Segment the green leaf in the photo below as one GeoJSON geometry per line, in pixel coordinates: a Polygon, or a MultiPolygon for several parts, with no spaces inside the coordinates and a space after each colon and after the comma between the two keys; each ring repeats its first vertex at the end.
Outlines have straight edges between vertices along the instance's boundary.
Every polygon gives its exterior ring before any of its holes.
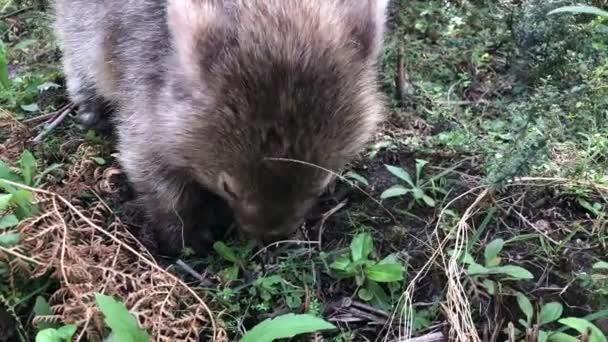
{"type": "Polygon", "coordinates": [[[213,247],[216,252],[223,258],[228,261],[235,263],[238,263],[239,260],[234,252],[232,248],[228,247],[227,245],[220,241],[214,243],[213,247]]]}
{"type": "Polygon", "coordinates": [[[491,267],[491,273],[496,274],[504,274],[516,279],[534,279],[534,276],[527,270],[521,267],[512,265],[505,265],[507,266],[491,267]]]}
{"type": "Polygon", "coordinates": [[[547,342],[548,340],[548,336],[549,336],[547,332],[540,330],[538,335],[538,339],[537,342],[547,342]]]}
{"type": "Polygon", "coordinates": [[[549,12],[548,14],[551,15],[559,13],[564,13],[585,14],[589,14],[599,16],[608,17],[608,12],[594,6],[582,5],[574,5],[572,6],[566,6],[558,8],[549,12]]]}
{"type": "Polygon", "coordinates": [[[290,338],[300,334],[316,332],[317,331],[334,330],[336,327],[322,319],[308,314],[297,315],[293,314],[286,314],[272,319],[268,319],[257,325],[243,336],[240,342],[271,342],[277,339],[290,338]]]}
{"type": "Polygon", "coordinates": [[[19,233],[11,232],[12,233],[8,233],[0,234],[0,246],[5,247],[11,247],[15,245],[19,242],[20,238],[20,234],[19,233]]]}
{"type": "Polygon", "coordinates": [[[494,295],[496,292],[496,283],[493,281],[489,279],[484,279],[482,283],[490,295],[494,295]]]}
{"type": "Polygon", "coordinates": [[[148,333],[140,328],[135,318],[127,309],[123,303],[117,301],[112,297],[97,293],[95,296],[97,305],[104,315],[105,318],[105,322],[116,336],[117,340],[122,341],[141,342],[145,342],[149,341],[148,333]]]}
{"type": "Polygon", "coordinates": [[[0,179],[6,180],[14,182],[20,182],[20,180],[18,176],[13,172],[11,170],[8,166],[7,164],[2,161],[0,161],[0,179]]]}
{"type": "Polygon", "coordinates": [[[388,165],[385,165],[388,171],[394,175],[407,183],[411,186],[413,187],[415,186],[413,181],[411,177],[407,171],[402,168],[388,165]]]}
{"type": "Polygon", "coordinates": [[[532,304],[528,298],[523,293],[519,292],[517,292],[516,296],[518,305],[520,309],[526,316],[526,320],[527,324],[526,327],[530,327],[530,324],[532,320],[532,318],[534,314],[534,310],[532,304]]]}
{"type": "Polygon", "coordinates": [[[0,212],[7,210],[11,202],[13,196],[10,194],[0,194],[0,212]]]}
{"type": "Polygon", "coordinates": [[[366,186],[369,186],[369,182],[362,176],[357,173],[353,172],[354,171],[350,171],[345,174],[346,179],[347,178],[349,178],[354,180],[366,186]]]}
{"type": "MultiPolygon", "coordinates": [[[[53,314],[49,305],[47,301],[44,297],[38,296],[36,299],[35,304],[33,310],[35,316],[49,316],[53,314]]],[[[37,330],[42,330],[52,328],[58,328],[58,324],[49,322],[41,322],[36,325],[37,330]]]]}
{"type": "Polygon", "coordinates": [[[351,254],[352,261],[357,262],[362,260],[366,260],[373,250],[373,242],[371,234],[367,233],[360,233],[355,236],[351,242],[350,246],[351,254]]]}
{"type": "Polygon", "coordinates": [[[351,263],[351,261],[348,257],[344,256],[340,256],[329,266],[333,269],[340,271],[347,271],[351,263]]]}
{"type": "Polygon", "coordinates": [[[239,271],[239,266],[235,264],[235,265],[232,266],[223,270],[222,273],[224,279],[228,281],[233,281],[238,279],[239,271]]]}
{"type": "Polygon", "coordinates": [[[431,207],[435,207],[436,203],[434,199],[433,199],[429,196],[425,194],[424,193],[422,199],[427,205],[427,206],[431,207]]]}
{"type": "Polygon", "coordinates": [[[398,281],[403,280],[403,266],[399,263],[386,263],[384,264],[378,264],[370,266],[365,268],[365,273],[368,279],[372,280],[372,281],[384,283],[389,282],[394,282],[398,281]]]}
{"type": "Polygon", "coordinates": [[[546,304],[542,306],[539,316],[538,321],[539,321],[539,325],[543,325],[558,320],[561,316],[563,312],[563,307],[560,303],[556,302],[552,302],[546,304]]]}
{"type": "Polygon", "coordinates": [[[373,293],[367,289],[365,288],[361,288],[357,293],[358,297],[362,300],[367,302],[371,301],[374,297],[373,293]]]}
{"type": "Polygon", "coordinates": [[[67,342],[72,341],[72,338],[75,333],[77,329],[76,325],[67,325],[58,329],[50,328],[45,329],[39,332],[36,336],[36,342],[67,342]]]}
{"type": "Polygon", "coordinates": [[[36,103],[30,103],[32,104],[24,105],[20,105],[21,109],[27,112],[34,113],[32,112],[37,112],[40,110],[38,104],[36,103]]]}
{"type": "Polygon", "coordinates": [[[419,180],[421,176],[422,172],[424,168],[428,163],[428,161],[417,159],[416,160],[416,176],[417,180],[419,180]]]}
{"type": "Polygon", "coordinates": [[[588,329],[591,331],[591,335],[589,337],[589,342],[607,342],[607,340],[603,333],[592,323],[586,320],[580,318],[572,317],[568,317],[559,320],[558,322],[575,330],[582,334],[586,332],[588,329]]]}
{"type": "Polygon", "coordinates": [[[18,163],[21,169],[23,179],[26,185],[32,185],[33,175],[35,173],[37,166],[37,162],[35,158],[30,151],[24,150],[22,154],[18,163]]]}
{"type": "Polygon", "coordinates": [[[406,188],[401,185],[395,185],[386,190],[380,195],[381,199],[385,199],[402,196],[412,191],[406,188]]]}
{"type": "Polygon", "coordinates": [[[498,255],[502,250],[505,244],[505,240],[499,238],[490,242],[486,247],[484,253],[485,262],[485,266],[488,267],[498,266],[499,262],[498,255]]]}
{"type": "Polygon", "coordinates": [[[491,270],[476,263],[472,263],[468,268],[467,271],[468,275],[472,276],[479,275],[485,275],[490,274],[493,272],[491,270]]]}
{"type": "Polygon", "coordinates": [[[0,218],[0,230],[13,227],[17,225],[18,225],[19,221],[15,215],[11,214],[0,218]]]}
{"type": "Polygon", "coordinates": [[[99,165],[102,166],[106,164],[106,160],[104,158],[98,157],[92,157],[93,161],[99,165]]]}
{"type": "Polygon", "coordinates": [[[6,90],[10,89],[11,82],[9,77],[8,68],[8,61],[6,55],[6,49],[4,44],[0,39],[0,87],[6,90]]]}
{"type": "Polygon", "coordinates": [[[573,337],[567,334],[559,332],[554,332],[549,335],[548,340],[550,342],[579,342],[578,338],[573,337]]]}
{"type": "Polygon", "coordinates": [[[592,268],[598,270],[608,270],[608,262],[601,261],[594,264],[593,264],[592,268]]]}

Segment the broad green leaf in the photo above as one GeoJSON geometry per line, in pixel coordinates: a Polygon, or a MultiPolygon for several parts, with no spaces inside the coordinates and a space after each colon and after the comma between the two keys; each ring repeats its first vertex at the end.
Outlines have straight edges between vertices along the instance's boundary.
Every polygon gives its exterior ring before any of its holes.
{"type": "Polygon", "coordinates": [[[527,270],[521,267],[512,265],[505,265],[507,266],[491,267],[491,273],[496,274],[504,274],[516,279],[534,279],[534,276],[527,270]]]}
{"type": "Polygon", "coordinates": [[[0,246],[5,247],[11,247],[19,243],[20,238],[20,234],[19,233],[11,232],[12,233],[8,233],[0,234],[0,246]]]}
{"type": "Polygon", "coordinates": [[[473,263],[468,267],[467,271],[468,275],[472,276],[477,275],[483,275],[490,274],[493,272],[489,269],[484,267],[483,266],[476,263],[473,263]]]}
{"type": "Polygon", "coordinates": [[[365,268],[365,272],[368,279],[378,282],[384,283],[389,282],[394,282],[398,281],[403,280],[403,266],[399,263],[387,263],[383,264],[378,264],[371,266],[365,268]]]}
{"type": "Polygon", "coordinates": [[[386,190],[380,195],[381,199],[385,199],[402,196],[412,191],[406,188],[401,185],[395,185],[386,190]]]}
{"type": "Polygon", "coordinates": [[[496,292],[496,283],[493,281],[489,279],[484,279],[482,283],[490,295],[494,295],[496,292]]]}
{"type": "MultiPolygon", "coordinates": [[[[44,297],[38,296],[36,299],[35,304],[33,310],[35,316],[49,316],[53,314],[51,310],[50,306],[47,301],[44,297]]],[[[36,325],[37,330],[42,330],[52,328],[58,328],[58,324],[49,322],[41,322],[36,325]]]]}
{"type": "Polygon", "coordinates": [[[385,165],[388,171],[394,175],[407,183],[411,186],[413,187],[415,186],[413,181],[410,175],[405,169],[398,167],[387,165],[385,165]]]}
{"type": "Polygon", "coordinates": [[[350,171],[345,174],[346,179],[347,178],[349,178],[354,180],[366,186],[369,186],[369,183],[366,178],[355,172],[351,171],[350,171]]]}
{"type": "Polygon", "coordinates": [[[106,160],[104,158],[98,157],[92,157],[93,161],[95,161],[95,163],[102,166],[106,164],[106,160]]]}
{"type": "Polygon", "coordinates": [[[417,187],[414,187],[412,190],[412,194],[415,200],[419,200],[423,198],[425,194],[423,190],[417,187]]]}
{"type": "Polygon", "coordinates": [[[350,246],[351,254],[352,261],[357,262],[362,260],[366,260],[373,250],[373,242],[371,234],[367,233],[360,233],[355,236],[351,242],[350,246]]]}
{"type": "Polygon", "coordinates": [[[13,196],[10,194],[0,194],[0,212],[2,212],[6,210],[10,204],[13,196]]]}
{"type": "Polygon", "coordinates": [[[576,338],[567,334],[559,332],[553,332],[555,333],[551,333],[548,337],[548,341],[551,342],[579,342],[578,338],[576,338]]]}
{"type": "Polygon", "coordinates": [[[33,176],[36,170],[37,166],[37,162],[35,158],[31,152],[25,149],[22,154],[18,163],[21,169],[23,179],[26,185],[32,185],[33,176]]]}
{"type": "Polygon", "coordinates": [[[8,166],[7,164],[0,160],[0,180],[6,180],[14,182],[20,182],[20,180],[18,176],[13,172],[11,170],[8,166]]]}
{"type": "Polygon", "coordinates": [[[74,335],[77,329],[76,325],[67,325],[58,329],[50,328],[45,329],[40,331],[36,336],[36,342],[71,342],[74,335]]]}
{"type": "Polygon", "coordinates": [[[548,340],[548,336],[549,336],[547,332],[540,330],[538,335],[538,339],[537,342],[547,342],[548,340]]]}
{"type": "Polygon", "coordinates": [[[373,293],[372,292],[365,288],[361,288],[357,293],[358,297],[362,300],[367,302],[372,300],[374,297],[373,293]]]}
{"type": "Polygon", "coordinates": [[[573,317],[561,319],[557,322],[559,322],[576,330],[582,334],[588,332],[592,332],[589,336],[589,342],[606,342],[607,340],[606,336],[596,325],[591,322],[584,319],[573,317]]]}
{"type": "Polygon", "coordinates": [[[503,239],[499,238],[490,242],[486,247],[484,253],[485,262],[485,266],[488,267],[498,266],[499,262],[498,255],[502,250],[504,246],[505,242],[503,239]]]}
{"type": "Polygon", "coordinates": [[[517,292],[516,296],[518,305],[521,311],[525,314],[526,318],[527,327],[530,327],[530,324],[532,320],[532,318],[534,314],[534,309],[531,302],[530,301],[523,293],[519,292],[517,292]]]}
{"type": "Polygon", "coordinates": [[[336,327],[322,319],[308,314],[297,315],[293,314],[286,314],[272,319],[268,319],[257,325],[243,336],[240,342],[271,342],[278,339],[282,339],[291,338],[297,335],[319,331],[334,330],[336,327]]]}
{"type": "Polygon", "coordinates": [[[589,337],[589,342],[607,342],[607,340],[603,333],[592,323],[586,320],[580,318],[572,317],[568,317],[559,320],[558,322],[575,330],[582,334],[586,332],[588,328],[591,332],[591,335],[589,337]]]}
{"type": "Polygon", "coordinates": [[[0,220],[0,230],[13,227],[17,225],[18,225],[19,221],[15,215],[11,214],[1,217],[0,220]]]}
{"type": "Polygon", "coordinates": [[[140,328],[135,318],[127,309],[123,303],[119,302],[112,297],[97,293],[95,296],[97,305],[102,312],[105,318],[105,322],[115,335],[118,341],[143,342],[149,341],[148,333],[140,328]]]}
{"type": "Polygon", "coordinates": [[[378,262],[378,264],[386,264],[401,263],[396,254],[393,253],[386,256],[385,258],[378,262]]]}
{"type": "Polygon", "coordinates": [[[543,325],[558,320],[561,316],[563,311],[563,307],[560,303],[556,302],[552,302],[546,304],[542,306],[539,316],[538,320],[540,325],[543,325]]]}
{"type": "Polygon", "coordinates": [[[601,261],[596,263],[592,266],[593,269],[608,270],[608,262],[601,261]]]}
{"type": "Polygon", "coordinates": [[[213,247],[216,252],[223,258],[228,261],[235,263],[239,261],[237,257],[232,248],[228,247],[227,245],[220,241],[214,243],[213,247]]]}
{"type": "Polygon", "coordinates": [[[574,5],[572,6],[566,6],[558,8],[549,12],[548,14],[551,15],[559,13],[564,13],[585,14],[589,14],[599,16],[608,17],[608,12],[594,6],[582,5],[574,5]]]}
{"type": "Polygon", "coordinates": [[[20,50],[26,49],[28,47],[37,43],[37,40],[35,39],[26,39],[22,40],[13,46],[13,49],[20,50]]]}
{"type": "Polygon", "coordinates": [[[351,263],[351,261],[348,257],[344,256],[337,257],[336,260],[329,266],[333,269],[341,271],[346,271],[351,263]]]}
{"type": "Polygon", "coordinates": [[[425,194],[424,194],[422,198],[422,199],[427,205],[427,206],[431,207],[435,207],[436,203],[434,199],[433,199],[429,196],[425,194]]]}
{"type": "Polygon", "coordinates": [[[6,90],[10,89],[10,82],[8,70],[8,62],[6,54],[6,49],[4,44],[1,39],[0,42],[0,87],[6,90]]]}
{"type": "Polygon", "coordinates": [[[37,103],[30,103],[32,104],[24,105],[20,105],[21,109],[27,112],[34,113],[32,112],[37,112],[40,110],[37,103]]]}

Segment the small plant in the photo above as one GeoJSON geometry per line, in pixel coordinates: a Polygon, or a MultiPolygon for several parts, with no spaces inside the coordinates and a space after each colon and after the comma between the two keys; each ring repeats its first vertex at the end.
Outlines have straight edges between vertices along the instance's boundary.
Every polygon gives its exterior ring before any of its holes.
{"type": "Polygon", "coordinates": [[[350,253],[338,257],[329,267],[337,272],[341,277],[354,277],[358,289],[357,293],[360,299],[367,301],[373,301],[383,306],[388,306],[388,297],[383,289],[378,283],[394,283],[404,280],[404,267],[393,253],[382,260],[377,262],[369,258],[374,250],[372,236],[368,233],[360,233],[355,236],[350,245],[350,253]]]}
{"type": "Polygon", "coordinates": [[[98,306],[105,318],[106,325],[111,329],[111,333],[106,340],[108,341],[125,342],[145,342],[149,341],[149,336],[144,330],[140,328],[135,318],[127,309],[124,304],[109,296],[101,294],[96,294],[96,301],[98,306]]]}
{"type": "Polygon", "coordinates": [[[505,280],[510,279],[520,280],[533,279],[534,277],[529,271],[522,267],[515,265],[501,265],[502,258],[499,255],[504,248],[505,240],[498,238],[489,243],[484,250],[484,260],[483,265],[477,263],[471,255],[466,252],[460,260],[467,265],[467,274],[475,279],[482,278],[482,284],[487,289],[488,293],[493,294],[497,292],[500,283],[488,278],[493,275],[505,280]]]}
{"type": "Polygon", "coordinates": [[[74,335],[77,329],[76,325],[70,324],[71,325],[66,325],[59,328],[47,328],[40,331],[36,336],[36,342],[68,342],[72,341],[74,335]]]}
{"type": "Polygon", "coordinates": [[[224,259],[232,264],[231,266],[225,269],[220,272],[222,278],[227,281],[233,281],[238,279],[240,270],[244,270],[252,251],[255,246],[254,242],[251,241],[241,248],[233,248],[220,241],[213,244],[214,250],[224,259]]]}
{"type": "Polygon", "coordinates": [[[286,314],[272,319],[268,319],[262,322],[246,333],[240,341],[243,342],[271,342],[277,339],[282,339],[291,338],[297,335],[321,331],[334,330],[336,327],[320,318],[306,314],[299,315],[291,314],[286,314]]]}
{"type": "Polygon", "coordinates": [[[525,333],[514,328],[515,334],[520,335],[525,334],[526,336],[530,335],[532,331],[538,330],[538,342],[575,342],[580,340],[572,335],[563,332],[569,329],[573,329],[586,336],[585,341],[596,342],[607,342],[606,338],[602,332],[591,322],[593,316],[586,318],[568,317],[562,318],[563,311],[563,307],[561,303],[555,302],[546,303],[541,307],[539,312],[535,312],[534,308],[530,300],[523,293],[517,292],[516,296],[518,305],[521,311],[526,316],[526,320],[520,319],[518,322],[525,332],[525,333]],[[559,329],[550,329],[549,325],[556,322],[563,326],[559,329]]]}
{"type": "Polygon", "coordinates": [[[412,179],[411,175],[403,168],[388,165],[385,165],[388,171],[406,183],[402,184],[397,184],[384,191],[381,195],[382,199],[397,197],[401,197],[410,194],[413,196],[414,201],[410,203],[408,210],[412,208],[414,204],[419,204],[423,203],[429,207],[435,207],[436,203],[435,199],[430,195],[437,193],[441,193],[445,195],[448,192],[435,183],[446,174],[442,173],[427,180],[422,179],[422,175],[424,168],[429,162],[422,160],[416,160],[416,175],[415,179],[412,179]]]}

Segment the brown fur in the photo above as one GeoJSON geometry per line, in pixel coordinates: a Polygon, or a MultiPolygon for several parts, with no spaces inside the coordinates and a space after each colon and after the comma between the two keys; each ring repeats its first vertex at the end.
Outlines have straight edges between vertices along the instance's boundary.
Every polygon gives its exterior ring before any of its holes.
{"type": "Polygon", "coordinates": [[[361,150],[382,118],[382,100],[376,84],[376,60],[382,41],[386,0],[57,0],[57,33],[63,44],[65,70],[72,99],[83,108],[83,114],[97,118],[99,113],[91,113],[92,104],[109,103],[118,111],[114,118],[119,134],[120,161],[140,196],[167,252],[174,252],[182,248],[182,240],[191,245],[205,235],[201,222],[207,222],[205,209],[216,194],[228,203],[243,230],[265,241],[283,237],[299,226],[330,178],[327,173],[317,168],[267,158],[287,158],[299,160],[333,170],[339,170],[361,150]]]}

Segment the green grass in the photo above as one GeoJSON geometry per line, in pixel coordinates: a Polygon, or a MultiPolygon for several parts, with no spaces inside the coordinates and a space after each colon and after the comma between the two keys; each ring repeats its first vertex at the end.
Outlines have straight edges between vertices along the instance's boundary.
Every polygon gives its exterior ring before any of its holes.
{"type": "MultiPolygon", "coordinates": [[[[202,282],[180,273],[221,315],[217,323],[236,341],[266,319],[293,313],[325,318],[338,328],[323,333],[328,341],[360,341],[381,336],[397,337],[403,314],[412,319],[412,335],[441,332],[443,324],[460,324],[481,334],[485,330],[503,340],[538,336],[538,341],[568,340],[587,333],[590,341],[605,341],[608,298],[608,114],[608,19],[591,15],[547,12],[573,1],[526,0],[517,5],[487,0],[464,4],[454,1],[397,0],[381,65],[382,86],[388,96],[389,123],[336,190],[321,206],[329,215],[308,229],[302,241],[282,244],[262,250],[245,240],[234,238],[216,244],[207,258],[184,257],[185,263],[206,276],[202,282]],[[457,278],[462,286],[448,285],[449,277],[457,278]],[[396,320],[392,327],[383,328],[393,316],[396,320]],[[448,310],[462,306],[463,313],[448,310]]],[[[48,16],[34,9],[1,23],[0,106],[21,121],[62,108],[66,100],[54,41],[48,28],[48,16]],[[4,69],[9,78],[2,82],[4,69]]],[[[66,155],[59,152],[65,141],[83,139],[96,149],[95,166],[103,170],[113,165],[112,148],[103,136],[79,131],[71,118],[32,151],[37,165],[34,173],[30,157],[5,161],[12,173],[0,177],[35,186],[45,186],[35,177],[55,163],[63,165],[42,178],[59,181],[66,166],[80,162],[81,154],[66,155]]],[[[55,275],[29,282],[0,262],[0,301],[20,323],[17,336],[26,342],[40,329],[29,324],[38,297],[47,299],[60,286],[55,275]]],[[[9,205],[1,206],[0,243],[18,234],[14,223],[31,215],[27,194],[0,193],[9,205]]],[[[7,13],[33,4],[0,0],[7,13]]],[[[96,196],[88,189],[74,198],[84,205],[96,196]]],[[[105,198],[114,211],[122,211],[120,199],[105,198]]],[[[12,136],[10,131],[0,132],[0,143],[12,136]]]]}

